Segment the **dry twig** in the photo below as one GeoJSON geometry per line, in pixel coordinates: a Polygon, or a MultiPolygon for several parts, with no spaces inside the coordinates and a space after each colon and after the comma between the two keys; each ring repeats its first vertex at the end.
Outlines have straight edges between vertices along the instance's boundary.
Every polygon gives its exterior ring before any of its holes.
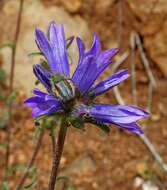
{"type": "Polygon", "coordinates": [[[131,56],[131,62],[130,60],[131,64],[131,76],[132,88],[132,92],[133,102],[136,106],[137,104],[137,93],[136,78],[136,69],[135,56],[136,46],[135,35],[133,31],[130,36],[130,40],[131,54],[130,52],[131,56]]]}
{"type": "MultiPolygon", "coordinates": [[[[157,162],[161,165],[165,172],[167,172],[167,165],[163,160],[159,154],[156,150],[154,146],[149,139],[145,134],[141,134],[140,136],[139,134],[140,139],[142,140],[149,150],[157,162]]],[[[114,94],[116,99],[119,104],[124,105],[125,105],[125,101],[120,92],[118,88],[119,87],[114,87],[114,94]]],[[[121,58],[122,62],[119,60],[120,61],[118,61],[114,64],[113,65],[112,72],[115,72],[117,69],[121,64],[123,62],[127,59],[122,59],[122,56],[121,58]]],[[[150,71],[148,74],[148,71],[147,73],[150,77],[150,71]]]]}
{"type": "MultiPolygon", "coordinates": [[[[21,21],[23,9],[24,0],[20,0],[20,4],[18,17],[17,19],[16,30],[14,38],[14,48],[12,50],[11,64],[10,73],[9,91],[9,96],[13,91],[14,75],[16,59],[14,58],[16,58],[16,54],[17,46],[20,30],[21,21]]],[[[12,114],[12,102],[9,106],[9,121],[6,131],[7,129],[7,141],[6,158],[5,165],[6,171],[7,171],[9,163],[10,149],[11,133],[12,114]]],[[[5,177],[6,179],[6,175],[5,173],[5,177]]]]}

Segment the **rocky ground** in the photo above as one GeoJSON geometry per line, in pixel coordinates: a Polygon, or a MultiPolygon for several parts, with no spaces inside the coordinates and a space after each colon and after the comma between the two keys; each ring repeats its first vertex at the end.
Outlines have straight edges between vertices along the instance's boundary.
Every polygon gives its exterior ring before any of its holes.
{"type": "MultiPolygon", "coordinates": [[[[16,58],[15,87],[18,89],[19,97],[15,105],[15,112],[13,118],[12,149],[10,164],[15,165],[22,163],[26,164],[34,146],[34,142],[32,138],[34,131],[34,127],[30,112],[21,103],[24,99],[31,91],[34,80],[32,76],[32,64],[36,63],[36,58],[31,58],[26,55],[36,50],[34,39],[34,27],[40,27],[46,30],[49,21],[54,20],[64,24],[67,36],[78,35],[82,37],[88,46],[91,41],[91,36],[94,31],[98,33],[102,40],[103,48],[120,47],[120,52],[116,58],[117,61],[125,51],[130,51],[130,37],[133,31],[138,33],[142,40],[145,53],[150,63],[151,69],[157,81],[157,87],[153,93],[152,115],[149,120],[143,123],[144,129],[153,144],[165,161],[167,162],[167,143],[166,139],[167,135],[167,93],[166,89],[167,85],[167,45],[166,41],[167,33],[167,0],[151,0],[146,2],[143,0],[90,0],[26,0],[24,6],[23,16],[16,58]]],[[[70,176],[71,183],[75,186],[77,190],[91,190],[96,189],[107,190],[111,189],[116,190],[163,190],[167,189],[167,176],[156,162],[142,141],[136,136],[113,127],[109,136],[102,134],[99,130],[92,126],[87,126],[86,131],[82,132],[75,129],[70,128],[68,132],[64,153],[61,162],[61,167],[62,175],[70,176]]],[[[2,0],[0,3],[0,43],[12,41],[13,37],[18,10],[19,0],[2,0]]],[[[46,189],[51,162],[51,145],[49,136],[46,132],[36,163],[40,172],[38,179],[38,185],[33,189],[46,189]]],[[[148,89],[149,82],[144,68],[141,61],[138,49],[135,54],[135,58],[137,73],[137,90],[138,104],[144,108],[147,105],[148,89]]],[[[1,64],[7,73],[9,72],[11,49],[1,49],[0,54],[1,64]]],[[[127,103],[132,103],[131,85],[130,80],[124,83],[120,89],[127,103]]],[[[99,101],[116,103],[112,91],[99,99],[99,101]]],[[[11,190],[13,189],[22,172],[17,171],[10,179],[11,190]]],[[[72,66],[74,69],[77,58],[75,46],[70,49],[70,54],[73,60],[72,66]]],[[[4,142],[6,131],[0,131],[0,142],[4,142]]],[[[129,57],[122,67],[130,67],[131,60],[129,57]]],[[[5,152],[3,148],[0,148],[0,155],[2,159],[5,152]]],[[[2,170],[4,162],[1,158],[0,166],[2,170]]],[[[5,85],[0,85],[3,90],[7,88],[5,85]]],[[[4,106],[1,102],[0,106],[4,112],[4,106]]],[[[104,74],[106,75],[110,74],[110,70],[104,74]]]]}

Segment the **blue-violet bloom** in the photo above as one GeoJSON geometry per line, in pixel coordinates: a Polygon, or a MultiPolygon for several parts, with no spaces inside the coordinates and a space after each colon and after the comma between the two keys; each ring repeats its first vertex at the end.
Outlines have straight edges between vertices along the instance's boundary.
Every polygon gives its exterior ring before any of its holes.
{"type": "Polygon", "coordinates": [[[103,126],[108,126],[110,123],[122,128],[126,129],[137,134],[143,133],[136,121],[140,119],[149,116],[147,112],[135,106],[130,106],[106,104],[96,104],[94,100],[96,96],[102,94],[120,83],[129,77],[128,71],[125,69],[119,71],[113,74],[104,80],[95,83],[96,80],[112,62],[111,58],[119,51],[116,47],[105,51],[102,50],[100,40],[96,33],[94,33],[92,47],[86,51],[83,41],[78,37],[76,38],[79,54],[79,58],[77,66],[71,78],[70,76],[70,72],[67,49],[68,47],[63,26],[55,23],[51,21],[48,31],[48,38],[40,29],[36,29],[35,35],[36,37],[36,42],[41,52],[45,58],[49,67],[45,67],[40,64],[33,65],[33,69],[34,73],[38,80],[43,84],[47,91],[48,92],[43,92],[38,89],[34,89],[33,92],[35,96],[31,97],[24,102],[32,108],[32,114],[34,118],[36,118],[47,115],[55,115],[53,114],[65,115],[69,118],[73,118],[70,120],[72,125],[77,121],[88,122],[103,126]]]}

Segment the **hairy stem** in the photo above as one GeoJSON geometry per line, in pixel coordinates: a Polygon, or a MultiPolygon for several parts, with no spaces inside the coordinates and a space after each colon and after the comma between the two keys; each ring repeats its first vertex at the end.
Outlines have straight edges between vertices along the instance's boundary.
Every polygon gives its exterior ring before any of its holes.
{"type": "Polygon", "coordinates": [[[33,153],[31,158],[28,164],[27,168],[25,172],[21,178],[16,188],[16,190],[21,190],[23,185],[24,185],[25,182],[28,176],[29,171],[32,166],[34,162],[36,157],[37,157],[39,150],[39,149],[41,145],[44,133],[44,131],[42,130],[39,135],[36,145],[36,146],[33,153]]]}
{"type": "MultiPolygon", "coordinates": [[[[10,73],[9,91],[9,96],[13,91],[14,74],[15,66],[15,60],[17,47],[18,39],[20,31],[20,27],[22,15],[23,7],[24,0],[20,0],[20,4],[18,17],[17,19],[16,30],[14,38],[14,48],[12,50],[11,64],[10,73]]],[[[12,113],[12,104],[10,104],[9,107],[9,121],[6,131],[7,129],[7,141],[6,158],[5,165],[6,171],[7,171],[9,163],[10,148],[11,132],[12,113]]]]}
{"type": "Polygon", "coordinates": [[[62,121],[59,132],[58,136],[57,141],[52,137],[53,153],[53,157],[52,168],[50,177],[49,181],[48,190],[54,190],[55,188],[56,181],[58,172],[59,165],[63,150],[65,138],[67,130],[66,122],[62,121]]]}

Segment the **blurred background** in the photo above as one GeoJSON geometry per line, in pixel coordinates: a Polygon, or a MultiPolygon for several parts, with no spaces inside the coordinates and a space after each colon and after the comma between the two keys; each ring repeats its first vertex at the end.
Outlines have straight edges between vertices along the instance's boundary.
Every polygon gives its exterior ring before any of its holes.
{"type": "MultiPolygon", "coordinates": [[[[136,104],[151,112],[151,117],[141,123],[142,128],[152,144],[163,160],[167,163],[167,46],[167,0],[63,0],[24,0],[20,30],[17,43],[16,60],[14,75],[14,91],[17,97],[10,96],[7,101],[8,103],[14,99],[11,126],[11,152],[9,162],[10,168],[8,173],[10,186],[12,190],[14,189],[27,163],[30,158],[35,145],[34,134],[35,129],[33,120],[31,117],[31,110],[27,109],[23,104],[24,99],[30,95],[35,83],[34,77],[32,71],[32,65],[39,62],[39,56],[29,56],[30,53],[38,51],[34,39],[34,29],[38,27],[46,31],[50,21],[61,23],[65,26],[65,32],[67,37],[74,36],[79,36],[84,40],[87,47],[91,45],[93,32],[95,32],[100,36],[103,49],[107,49],[115,47],[119,47],[120,51],[114,60],[112,65],[106,71],[102,78],[106,77],[119,68],[128,68],[131,75],[129,79],[119,86],[119,89],[112,90],[96,100],[116,104],[125,102],[128,104],[136,104]]],[[[110,134],[106,135],[90,124],[84,132],[73,128],[69,128],[60,168],[60,175],[67,176],[69,189],[82,190],[163,190],[167,189],[167,170],[163,169],[157,162],[145,143],[140,137],[112,126],[110,134]]],[[[8,114],[8,106],[5,99],[9,91],[9,81],[12,53],[12,43],[14,40],[20,1],[18,0],[0,0],[0,182],[2,181],[5,164],[5,145],[7,133],[6,127],[9,121],[8,114]]],[[[32,184],[28,189],[41,190],[47,189],[48,177],[51,169],[52,153],[51,141],[48,134],[46,133],[40,147],[40,151],[37,157],[34,165],[34,169],[27,179],[26,183],[32,184]]],[[[69,50],[72,70],[75,68],[78,56],[76,46],[72,45],[69,50]]]]}

